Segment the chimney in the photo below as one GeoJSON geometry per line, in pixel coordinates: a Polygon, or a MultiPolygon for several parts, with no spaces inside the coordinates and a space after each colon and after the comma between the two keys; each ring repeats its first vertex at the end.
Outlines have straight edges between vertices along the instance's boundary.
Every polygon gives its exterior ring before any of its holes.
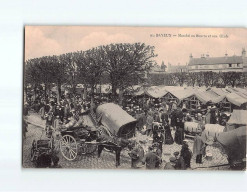
{"type": "Polygon", "coordinates": [[[193,58],[192,53],[191,53],[189,57],[190,57],[191,60],[193,58]]]}
{"type": "Polygon", "coordinates": [[[242,48],[242,57],[246,57],[246,52],[245,48],[242,48]]]}
{"type": "Polygon", "coordinates": [[[228,56],[227,52],[226,50],[225,57],[227,57],[228,56]]]}
{"type": "Polygon", "coordinates": [[[204,53],[203,55],[202,53],[201,58],[205,58],[204,53]]]}
{"type": "Polygon", "coordinates": [[[209,54],[207,52],[206,57],[209,58],[209,54]]]}

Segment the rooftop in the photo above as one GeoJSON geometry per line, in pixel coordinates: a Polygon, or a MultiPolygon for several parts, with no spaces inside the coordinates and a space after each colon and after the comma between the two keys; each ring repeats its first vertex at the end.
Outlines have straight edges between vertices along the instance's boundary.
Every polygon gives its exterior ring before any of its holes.
{"type": "Polygon", "coordinates": [[[241,56],[227,56],[223,57],[208,57],[194,58],[190,58],[189,65],[188,63],[189,67],[191,65],[207,65],[224,64],[239,64],[237,63],[242,64],[243,62],[243,57],[241,56]]]}

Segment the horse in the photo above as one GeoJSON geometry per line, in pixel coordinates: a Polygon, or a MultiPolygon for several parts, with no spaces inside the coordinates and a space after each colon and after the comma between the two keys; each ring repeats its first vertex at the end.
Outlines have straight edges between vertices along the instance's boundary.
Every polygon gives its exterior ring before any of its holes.
{"type": "Polygon", "coordinates": [[[99,137],[97,141],[101,143],[98,144],[98,156],[99,158],[104,148],[111,151],[114,151],[116,155],[116,167],[120,166],[120,156],[122,149],[123,149],[130,146],[132,142],[130,140],[122,138],[119,138],[107,136],[107,139],[100,137],[99,137]]]}

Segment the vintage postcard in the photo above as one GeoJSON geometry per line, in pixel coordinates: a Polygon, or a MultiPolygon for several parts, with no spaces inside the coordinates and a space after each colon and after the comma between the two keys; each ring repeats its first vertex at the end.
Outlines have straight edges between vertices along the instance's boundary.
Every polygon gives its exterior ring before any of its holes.
{"type": "Polygon", "coordinates": [[[247,68],[247,30],[243,28],[190,28],[146,27],[96,26],[25,26],[25,36],[23,90],[22,163],[23,168],[69,168],[92,169],[154,169],[162,171],[173,170],[246,170],[247,68]]]}

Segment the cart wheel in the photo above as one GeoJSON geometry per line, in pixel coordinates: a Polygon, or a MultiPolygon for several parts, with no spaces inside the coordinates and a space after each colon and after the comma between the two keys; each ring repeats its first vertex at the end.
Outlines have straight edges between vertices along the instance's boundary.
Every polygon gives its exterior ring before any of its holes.
{"type": "Polygon", "coordinates": [[[91,154],[95,152],[97,149],[97,145],[95,144],[88,143],[86,146],[86,152],[87,154],[91,154]]]}
{"type": "Polygon", "coordinates": [[[76,159],[78,152],[77,143],[74,137],[70,135],[64,135],[61,140],[60,143],[60,150],[64,158],[70,161],[74,160],[75,159],[76,159]]]}

